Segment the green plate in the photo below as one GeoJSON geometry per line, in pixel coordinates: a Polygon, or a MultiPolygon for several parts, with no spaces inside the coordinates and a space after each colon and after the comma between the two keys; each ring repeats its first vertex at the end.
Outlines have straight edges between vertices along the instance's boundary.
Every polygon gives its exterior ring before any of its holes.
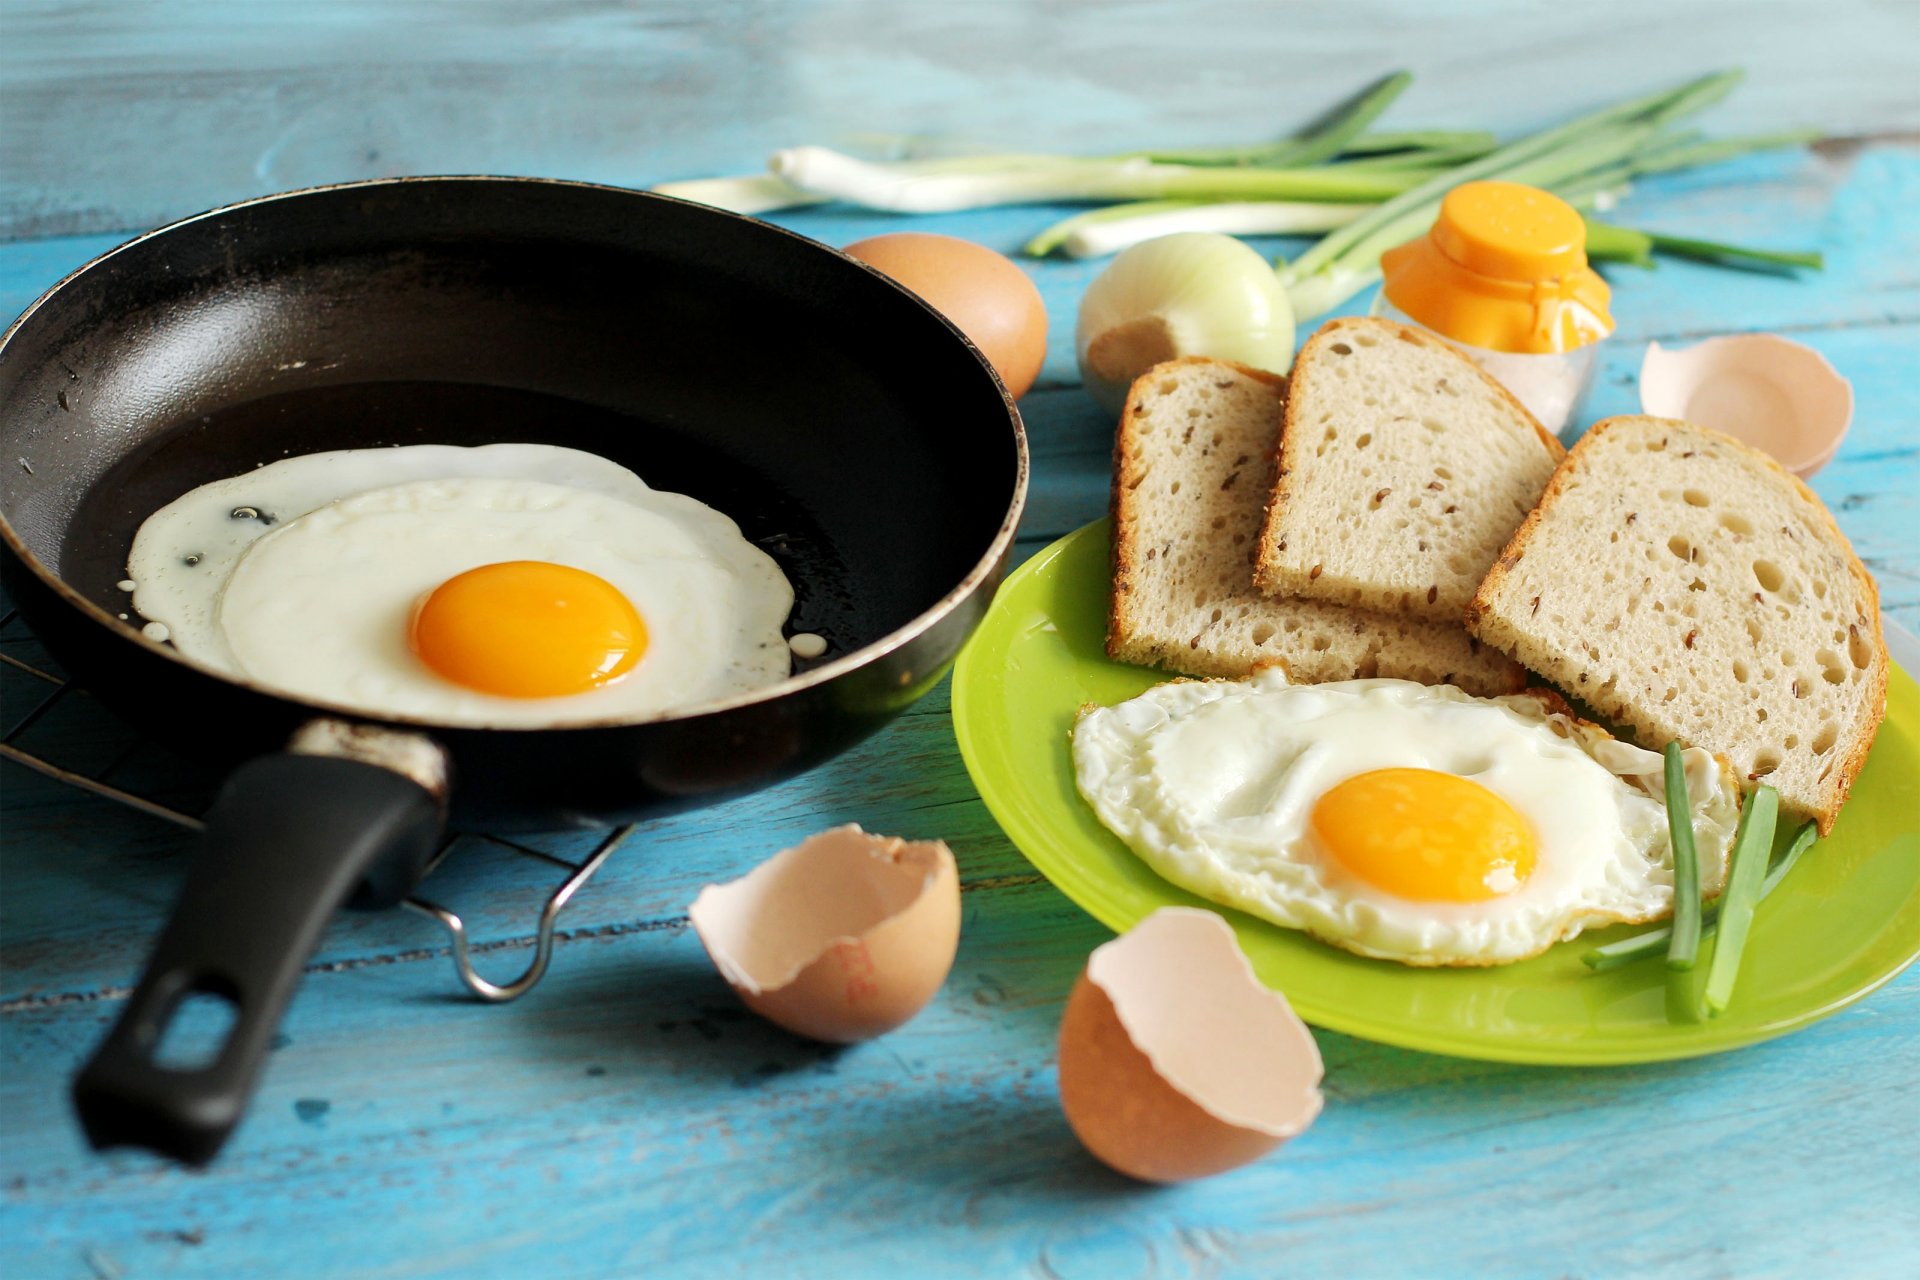
{"type": "MultiPolygon", "coordinates": [[[[1839,823],[1758,909],[1732,1006],[1720,1017],[1700,1022],[1687,1014],[1658,957],[1603,974],[1589,973],[1578,957],[1593,945],[1634,933],[1630,925],[1587,934],[1527,961],[1494,968],[1423,970],[1357,957],[1294,932],[1222,907],[1259,975],[1313,1024],[1378,1041],[1436,1053],[1528,1063],[1615,1064],[1679,1058],[1727,1050],[1786,1033],[1835,1012],[1886,982],[1920,954],[1920,687],[1896,667],[1890,682],[1888,715],[1839,823]]],[[[951,700],[958,741],[971,776],[996,819],[1035,866],[1068,896],[1109,927],[1124,931],[1158,907],[1203,901],[1161,879],[1098,823],[1075,789],[1068,732],[1080,704],[1120,702],[1167,678],[1164,674],[1110,662],[1103,652],[1108,575],[1108,525],[1100,521],[1055,543],[1013,573],[956,665],[951,700]]],[[[1684,984],[1704,982],[1704,957],[1684,984]]]]}

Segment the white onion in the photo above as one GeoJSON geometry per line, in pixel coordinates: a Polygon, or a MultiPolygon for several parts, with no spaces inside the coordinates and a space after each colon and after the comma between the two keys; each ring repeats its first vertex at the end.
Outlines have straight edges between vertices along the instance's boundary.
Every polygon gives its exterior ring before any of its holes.
{"type": "Polygon", "coordinates": [[[1185,356],[1206,356],[1230,360],[1275,373],[1285,373],[1293,357],[1294,317],[1284,288],[1263,256],[1243,242],[1221,233],[1190,232],[1161,237],[1126,249],[1091,283],[1081,301],[1076,332],[1076,354],[1084,386],[1105,409],[1118,416],[1133,380],[1158,362],[1185,356]]]}

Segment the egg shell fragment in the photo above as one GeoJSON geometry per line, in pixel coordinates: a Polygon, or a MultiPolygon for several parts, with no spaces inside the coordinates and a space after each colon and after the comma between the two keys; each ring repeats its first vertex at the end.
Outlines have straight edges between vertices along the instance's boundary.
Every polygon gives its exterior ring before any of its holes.
{"type": "Polygon", "coordinates": [[[785,1029],[823,1042],[852,1043],[882,1034],[906,1022],[929,1002],[949,973],[957,948],[961,915],[957,864],[944,841],[913,842],[866,833],[855,823],[821,832],[769,858],[741,879],[704,887],[689,910],[690,921],[712,961],[750,1009],[785,1029]]]}
{"type": "Polygon", "coordinates": [[[1816,349],[1773,334],[1742,334],[1710,339],[1680,350],[1669,350],[1650,342],[1639,374],[1642,411],[1653,416],[1681,419],[1722,431],[1767,453],[1803,479],[1812,475],[1834,457],[1849,427],[1853,409],[1852,385],[1816,349]]]}
{"type": "Polygon", "coordinates": [[[1116,1171],[1147,1182],[1172,1183],[1217,1174],[1256,1160],[1305,1130],[1322,1109],[1322,1060],[1314,1038],[1282,996],[1260,983],[1225,920],[1209,910],[1170,906],[1156,911],[1124,935],[1095,949],[1068,1000],[1059,1038],[1059,1093],[1069,1124],[1089,1151],[1116,1171]]]}

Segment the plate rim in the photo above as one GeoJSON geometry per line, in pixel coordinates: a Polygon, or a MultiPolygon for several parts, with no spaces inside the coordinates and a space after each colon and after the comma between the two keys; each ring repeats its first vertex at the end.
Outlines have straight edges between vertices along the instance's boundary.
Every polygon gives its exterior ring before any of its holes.
{"type": "MultiPolygon", "coordinates": [[[[1912,948],[1888,966],[1843,993],[1776,1020],[1754,1025],[1726,1024],[1722,1036],[1696,1034],[1681,1040],[1652,1039],[1627,1043],[1548,1042],[1535,1046],[1501,1040],[1491,1041],[1441,1026],[1404,1029],[1401,1021],[1346,1016],[1312,996],[1281,992],[1308,1023],[1320,1028],[1403,1049],[1474,1060],[1557,1067],[1606,1067],[1682,1060],[1738,1050],[1786,1035],[1833,1015],[1871,995],[1920,960],[1920,938],[1912,948]]],[[[996,592],[987,615],[956,659],[950,701],[956,743],[975,789],[1000,828],[1024,859],[1070,902],[1108,929],[1120,932],[1134,924],[1106,903],[1095,906],[1061,884],[1048,864],[1050,849],[1037,858],[1030,845],[1049,846],[1055,836],[1028,828],[1028,815],[983,778],[979,720],[985,719],[984,701],[973,698],[976,667],[994,630],[991,623],[1028,581],[1084,539],[1109,536],[1110,520],[1104,516],[1052,540],[1012,570],[996,592]]],[[[1206,908],[1218,912],[1239,934],[1243,921],[1270,928],[1281,927],[1209,901],[1206,908]]],[[[1920,682],[1890,659],[1889,698],[1894,681],[1904,681],[1920,695],[1920,682]]]]}

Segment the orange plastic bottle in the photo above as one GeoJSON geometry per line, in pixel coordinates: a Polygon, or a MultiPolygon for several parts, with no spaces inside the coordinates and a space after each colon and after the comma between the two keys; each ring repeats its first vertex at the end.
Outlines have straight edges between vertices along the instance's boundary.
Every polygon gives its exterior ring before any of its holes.
{"type": "Polygon", "coordinates": [[[1514,393],[1543,426],[1557,434],[1573,426],[1596,369],[1598,344],[1613,331],[1608,285],[1587,265],[1584,222],[1579,213],[1553,194],[1517,183],[1491,181],[1462,184],[1449,192],[1429,233],[1382,254],[1383,285],[1372,312],[1424,328],[1450,341],[1514,393]]]}

